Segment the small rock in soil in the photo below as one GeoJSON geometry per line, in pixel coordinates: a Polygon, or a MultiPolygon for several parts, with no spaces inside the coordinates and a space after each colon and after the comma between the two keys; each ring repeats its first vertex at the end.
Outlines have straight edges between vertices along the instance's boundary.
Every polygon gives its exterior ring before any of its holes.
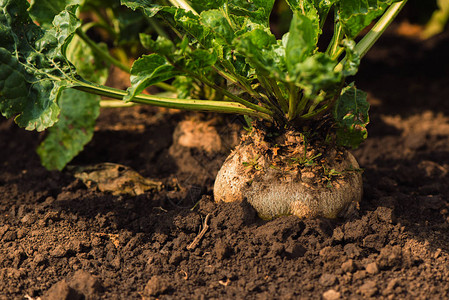
{"type": "Polygon", "coordinates": [[[79,300],[84,299],[83,295],[81,294],[77,291],[69,286],[65,280],[61,280],[52,286],[49,290],[45,292],[42,298],[44,300],[79,300]]]}
{"type": "Polygon", "coordinates": [[[159,276],[153,276],[147,283],[143,292],[143,299],[145,300],[152,296],[156,296],[162,294],[171,288],[170,284],[169,284],[168,280],[165,279],[159,276]]]}
{"type": "Polygon", "coordinates": [[[360,287],[358,291],[365,297],[370,297],[374,296],[377,292],[378,291],[377,286],[375,281],[367,281],[360,287]]]}
{"type": "Polygon", "coordinates": [[[344,262],[341,266],[342,271],[346,273],[353,273],[355,271],[356,267],[352,259],[347,260],[349,261],[344,262]]]}
{"type": "Polygon", "coordinates": [[[103,291],[103,287],[100,281],[89,273],[83,270],[77,270],[69,283],[71,287],[82,293],[88,299],[94,299],[96,295],[103,291]]]}
{"type": "Polygon", "coordinates": [[[328,287],[332,286],[337,283],[337,278],[335,275],[331,274],[324,274],[320,277],[319,282],[322,286],[324,286],[328,287]]]}
{"type": "Polygon", "coordinates": [[[324,300],[336,300],[341,298],[341,294],[338,292],[332,289],[328,290],[329,291],[324,292],[322,296],[324,300]]]}
{"type": "Polygon", "coordinates": [[[367,264],[365,268],[368,273],[371,274],[376,274],[380,271],[379,270],[378,266],[376,262],[371,263],[367,264]]]}

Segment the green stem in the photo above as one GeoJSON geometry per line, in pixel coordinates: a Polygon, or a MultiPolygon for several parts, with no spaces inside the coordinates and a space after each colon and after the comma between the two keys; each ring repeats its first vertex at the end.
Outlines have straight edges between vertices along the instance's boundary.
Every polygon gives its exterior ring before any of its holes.
{"type": "Polygon", "coordinates": [[[245,83],[244,80],[238,80],[238,78],[236,78],[237,75],[231,71],[227,69],[225,65],[222,63],[223,67],[227,70],[225,72],[223,69],[216,65],[211,67],[217,72],[217,73],[234,84],[238,85],[241,88],[252,96],[253,98],[260,99],[261,97],[252,87],[245,83]]]}
{"type": "Polygon", "coordinates": [[[289,99],[288,118],[289,120],[293,120],[296,116],[296,114],[298,103],[298,89],[294,84],[290,84],[289,91],[289,99]]]}
{"type": "MultiPolygon", "coordinates": [[[[397,2],[391,5],[382,16],[378,21],[366,35],[359,41],[355,47],[355,52],[359,54],[361,58],[369,51],[374,44],[380,37],[405,5],[408,0],[402,0],[404,1],[397,2]]],[[[344,59],[333,69],[337,72],[342,71],[343,67],[345,59],[344,59]]]]}
{"type": "Polygon", "coordinates": [[[355,50],[362,58],[379,38],[405,5],[408,0],[403,0],[403,1],[392,4],[383,15],[379,20],[357,45],[356,44],[355,50]]]}
{"type": "MultiPolygon", "coordinates": [[[[79,37],[94,51],[103,59],[108,62],[116,66],[122,70],[127,73],[130,73],[131,69],[127,66],[112,56],[106,51],[105,51],[96,43],[89,38],[83,30],[77,29],[76,32],[79,37]]],[[[176,92],[177,90],[176,88],[168,84],[161,82],[155,84],[155,87],[156,86],[168,91],[176,92]]]]}
{"type": "Polygon", "coordinates": [[[327,104],[322,107],[318,109],[303,115],[299,117],[302,120],[306,120],[311,119],[317,116],[326,111],[329,107],[327,104]]]}
{"type": "Polygon", "coordinates": [[[268,81],[270,84],[277,99],[279,103],[279,104],[284,112],[285,113],[289,112],[288,111],[288,102],[283,95],[275,79],[269,78],[268,81]]]}
{"type": "MultiPolygon", "coordinates": [[[[134,97],[130,102],[145,104],[155,106],[187,110],[215,112],[237,114],[248,115],[272,121],[272,117],[267,114],[257,111],[234,102],[224,101],[199,100],[193,99],[184,99],[161,97],[153,95],[143,95],[141,94],[134,97]]],[[[109,87],[96,85],[90,83],[79,81],[75,81],[72,88],[86,92],[115,99],[122,99],[127,93],[121,90],[109,87]]]]}
{"type": "Polygon", "coordinates": [[[282,122],[285,118],[284,113],[281,108],[280,105],[271,99],[270,98],[270,93],[273,97],[275,94],[271,85],[268,78],[265,77],[258,74],[258,79],[261,86],[267,91],[269,95],[262,99],[262,101],[270,110],[274,112],[277,117],[276,119],[280,122],[282,122]]]}
{"type": "Polygon", "coordinates": [[[130,68],[127,66],[123,64],[118,60],[113,57],[107,52],[98,46],[98,44],[93,41],[87,36],[85,32],[77,28],[76,32],[79,37],[94,51],[103,59],[108,62],[116,66],[122,70],[128,73],[130,73],[130,68]]]}
{"type": "Polygon", "coordinates": [[[334,34],[328,48],[326,52],[330,57],[334,59],[338,58],[337,54],[338,55],[342,53],[337,49],[342,49],[339,45],[343,36],[343,30],[341,25],[339,21],[334,24],[334,34]]]}
{"type": "Polygon", "coordinates": [[[267,114],[271,116],[273,112],[266,108],[250,102],[239,97],[233,94],[227,90],[208,80],[207,78],[198,76],[198,75],[188,70],[183,70],[193,77],[197,79],[203,83],[220,92],[227,97],[242,105],[246,107],[262,113],[267,114]]]}

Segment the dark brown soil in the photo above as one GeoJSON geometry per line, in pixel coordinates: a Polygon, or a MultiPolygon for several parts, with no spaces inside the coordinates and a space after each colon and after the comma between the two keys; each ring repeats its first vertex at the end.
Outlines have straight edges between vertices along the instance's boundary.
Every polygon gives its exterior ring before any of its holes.
{"type": "MultiPolygon", "coordinates": [[[[103,110],[94,139],[72,164],[81,165],[114,162],[130,166],[145,176],[163,181],[166,188],[159,192],[148,192],[137,197],[112,195],[87,188],[69,172],[49,172],[42,167],[34,151],[43,135],[18,129],[11,121],[0,120],[0,299],[150,299],[264,299],[337,298],[449,299],[449,34],[424,42],[391,34],[385,36],[365,60],[357,79],[358,87],[368,91],[372,107],[369,139],[354,153],[364,171],[364,196],[359,213],[347,220],[299,220],[295,217],[283,217],[269,222],[258,219],[253,209],[244,203],[215,204],[211,196],[214,177],[227,152],[211,154],[197,149],[170,150],[175,123],[186,118],[186,114],[143,107],[103,110]],[[187,249],[202,228],[207,215],[209,228],[195,248],[187,249]],[[175,158],[168,153],[179,153],[175,158]]],[[[218,132],[225,136],[240,121],[229,116],[216,124],[218,132]]]]}

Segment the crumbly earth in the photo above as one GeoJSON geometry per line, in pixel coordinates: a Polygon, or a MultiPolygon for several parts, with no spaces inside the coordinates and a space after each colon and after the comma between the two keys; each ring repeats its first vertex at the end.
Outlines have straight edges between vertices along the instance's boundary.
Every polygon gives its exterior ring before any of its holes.
{"type": "MultiPolygon", "coordinates": [[[[86,187],[69,172],[50,172],[41,167],[34,151],[43,134],[23,131],[3,118],[0,123],[0,299],[119,299],[318,299],[444,299],[449,297],[449,65],[449,33],[424,42],[388,33],[365,59],[358,77],[358,87],[368,91],[371,108],[370,138],[354,153],[364,171],[364,197],[359,211],[349,219],[328,220],[324,219],[299,220],[295,217],[284,217],[269,221],[258,220],[253,209],[245,203],[216,204],[211,197],[214,177],[228,153],[213,154],[187,148],[182,156],[170,156],[171,137],[177,122],[186,118],[186,114],[143,107],[103,110],[94,139],[72,165],[91,165],[108,161],[131,167],[146,177],[164,182],[162,191],[150,191],[138,196],[115,196],[86,187]],[[208,225],[202,238],[192,245],[207,218],[208,225]],[[196,160],[190,173],[182,159],[196,160]]],[[[217,133],[228,134],[230,124],[238,124],[239,120],[228,117],[216,123],[217,133]]]]}

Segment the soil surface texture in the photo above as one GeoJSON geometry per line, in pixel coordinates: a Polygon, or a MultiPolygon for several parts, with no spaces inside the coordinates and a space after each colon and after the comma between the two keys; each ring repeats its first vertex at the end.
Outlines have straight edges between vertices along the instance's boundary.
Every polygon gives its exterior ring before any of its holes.
{"type": "Polygon", "coordinates": [[[212,197],[212,186],[219,167],[236,144],[242,125],[241,118],[202,115],[140,106],[130,108],[102,110],[93,140],[71,166],[95,165],[106,162],[118,163],[132,168],[143,176],[162,183],[159,187],[134,195],[127,194],[117,195],[99,189],[95,184],[86,185],[74,176],[73,167],[61,172],[44,170],[35,151],[44,134],[18,129],[11,120],[0,119],[0,299],[298,299],[449,299],[449,33],[424,41],[400,34],[400,26],[396,25],[379,42],[366,57],[356,78],[358,87],[368,92],[371,105],[371,121],[368,140],[353,153],[363,169],[364,195],[359,209],[350,218],[333,220],[321,219],[303,220],[290,216],[268,221],[261,220],[247,203],[216,204],[212,197]],[[212,141],[218,133],[221,137],[219,145],[204,143],[185,145],[175,128],[180,121],[198,122],[206,119],[208,124],[199,126],[212,141]]]}

